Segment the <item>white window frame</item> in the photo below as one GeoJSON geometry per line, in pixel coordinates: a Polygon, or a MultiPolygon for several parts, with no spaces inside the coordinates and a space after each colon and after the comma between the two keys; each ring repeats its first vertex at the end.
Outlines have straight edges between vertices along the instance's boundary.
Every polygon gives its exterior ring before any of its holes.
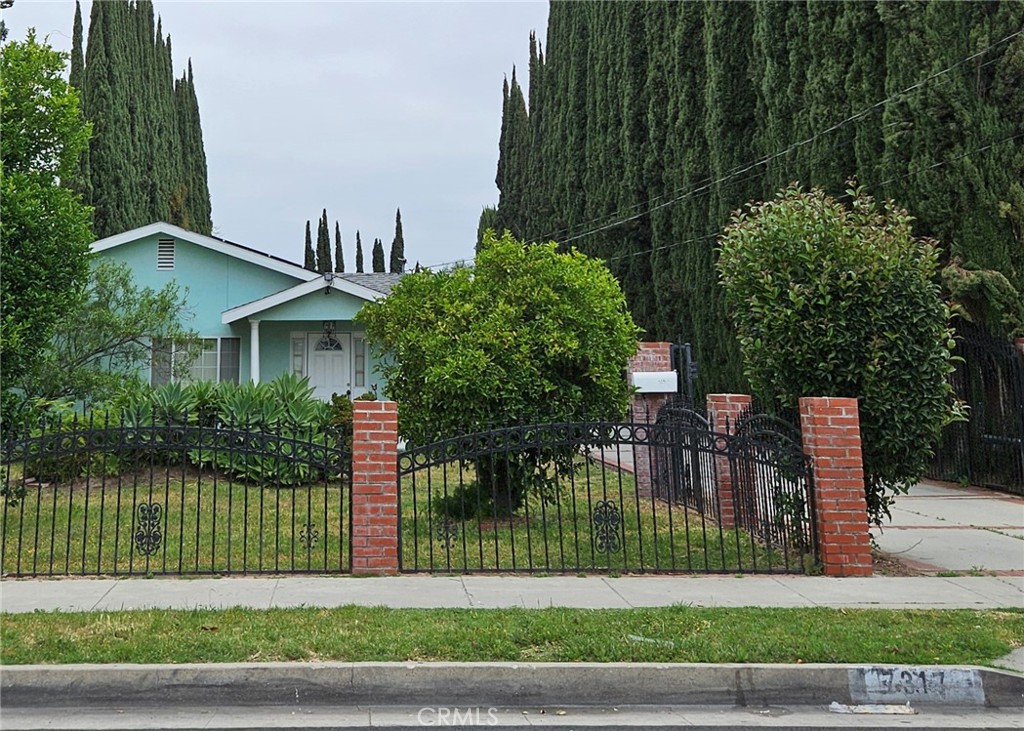
{"type": "MultiPolygon", "coordinates": [[[[215,341],[216,359],[216,366],[205,366],[205,368],[216,368],[216,378],[211,381],[217,383],[222,382],[221,375],[224,358],[224,341],[233,340],[237,342],[237,353],[238,361],[236,373],[236,380],[228,382],[239,382],[241,377],[241,339],[236,336],[203,336],[199,338],[205,345],[206,341],[215,341]]],[[[196,379],[192,377],[191,369],[188,377],[179,377],[175,375],[174,363],[177,350],[176,346],[172,342],[170,357],[170,371],[167,382],[189,383],[198,380],[212,380],[210,379],[196,379]]],[[[150,367],[150,384],[155,386],[163,384],[154,383],[154,375],[155,357],[152,357],[150,367]]],[[[156,343],[154,342],[154,355],[156,354],[156,343]]],[[[202,359],[202,354],[198,357],[202,359]]]]}

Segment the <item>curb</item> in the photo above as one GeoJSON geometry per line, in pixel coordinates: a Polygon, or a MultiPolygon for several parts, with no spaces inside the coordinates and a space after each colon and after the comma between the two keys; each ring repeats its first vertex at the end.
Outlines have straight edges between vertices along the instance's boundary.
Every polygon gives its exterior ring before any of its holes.
{"type": "Polygon", "coordinates": [[[979,667],[835,665],[596,663],[248,663],[238,664],[12,666],[0,667],[0,695],[3,707],[94,707],[156,704],[162,706],[257,705],[269,706],[326,705],[536,705],[664,705],[746,706],[856,704],[900,704],[971,707],[1024,708],[1024,675],[979,667]]]}

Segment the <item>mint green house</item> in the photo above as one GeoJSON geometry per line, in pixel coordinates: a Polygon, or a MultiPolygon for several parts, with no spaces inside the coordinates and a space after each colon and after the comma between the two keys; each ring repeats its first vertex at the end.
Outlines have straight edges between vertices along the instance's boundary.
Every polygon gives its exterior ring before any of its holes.
{"type": "MultiPolygon", "coordinates": [[[[195,320],[186,324],[203,338],[202,354],[192,363],[190,378],[217,381],[265,381],[287,372],[307,377],[317,396],[325,401],[334,393],[356,396],[383,385],[361,330],[353,320],[363,303],[385,297],[401,275],[381,273],[314,273],[286,260],[218,238],[196,234],[162,221],[97,241],[91,246],[94,255],[129,265],[138,285],[159,288],[174,279],[185,292],[195,320]]],[[[148,376],[155,386],[172,379],[172,349],[155,344],[148,376]]]]}

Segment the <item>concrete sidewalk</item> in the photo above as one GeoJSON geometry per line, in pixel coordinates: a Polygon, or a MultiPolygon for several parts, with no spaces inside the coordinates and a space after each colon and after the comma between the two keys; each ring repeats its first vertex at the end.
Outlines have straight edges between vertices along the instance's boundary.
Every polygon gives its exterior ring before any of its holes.
{"type": "Polygon", "coordinates": [[[899,496],[891,510],[892,522],[880,529],[871,530],[879,549],[911,568],[926,573],[971,573],[1024,574],[1024,498],[981,488],[963,488],[945,484],[925,482],[912,488],[908,495],[899,496]]]}
{"type": "Polygon", "coordinates": [[[1003,608],[1024,606],[1024,576],[885,577],[843,578],[789,576],[707,577],[637,576],[621,577],[423,576],[402,576],[381,578],[310,577],[191,579],[76,579],[3,581],[0,585],[0,610],[13,613],[40,610],[85,611],[160,608],[296,607],[383,606],[402,608],[495,608],[522,607],[635,608],[678,604],[714,607],[772,606],[777,607],[946,608],[1003,608]]]}

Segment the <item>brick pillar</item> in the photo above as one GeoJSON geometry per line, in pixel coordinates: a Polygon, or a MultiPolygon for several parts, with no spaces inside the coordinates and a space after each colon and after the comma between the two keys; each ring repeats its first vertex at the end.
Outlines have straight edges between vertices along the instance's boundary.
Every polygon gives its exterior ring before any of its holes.
{"type": "MultiPolygon", "coordinates": [[[[751,408],[751,396],[744,394],[708,394],[706,398],[706,407],[709,420],[715,432],[732,434],[741,415],[751,408]]],[[[742,486],[734,479],[728,455],[716,453],[715,460],[717,487],[718,519],[722,529],[733,529],[736,524],[736,497],[742,486]]]]}
{"type": "Polygon", "coordinates": [[[801,428],[804,451],[812,459],[819,549],[825,575],[832,576],[869,576],[873,573],[863,471],[857,400],[853,398],[829,398],[809,397],[800,399],[801,428]]]}
{"type": "Polygon", "coordinates": [[[397,406],[396,402],[355,400],[353,404],[353,422],[351,520],[351,569],[354,574],[394,574],[399,572],[398,480],[397,473],[397,406]]]}
{"type": "MultiPolygon", "coordinates": [[[[671,355],[671,344],[667,342],[646,342],[639,344],[638,351],[629,362],[629,383],[636,386],[632,374],[641,373],[672,372],[671,355]]],[[[630,408],[630,418],[635,423],[654,423],[662,407],[675,393],[636,393],[633,397],[630,408]]],[[[652,455],[649,447],[637,444],[633,449],[633,460],[635,481],[639,495],[650,496],[653,490],[652,469],[652,455]]]]}
{"type": "Polygon", "coordinates": [[[1024,354],[1024,337],[1019,337],[1015,339],[1015,345],[1018,350],[1021,354],[1024,354]]]}

